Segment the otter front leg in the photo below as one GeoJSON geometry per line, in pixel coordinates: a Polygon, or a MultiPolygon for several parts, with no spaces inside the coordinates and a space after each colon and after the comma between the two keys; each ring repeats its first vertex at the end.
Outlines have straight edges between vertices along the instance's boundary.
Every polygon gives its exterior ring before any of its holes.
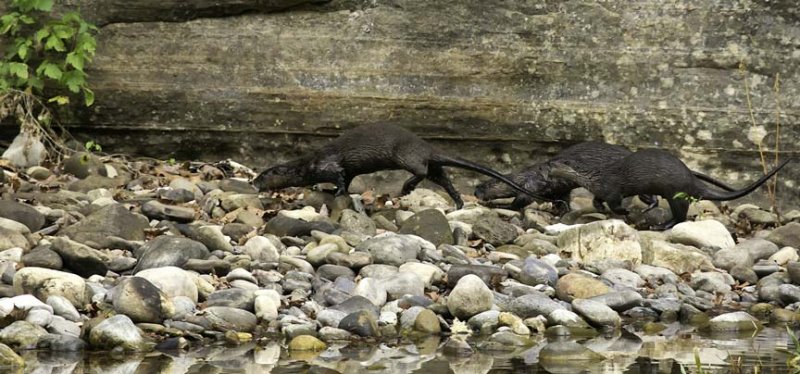
{"type": "Polygon", "coordinates": [[[682,199],[677,199],[667,198],[672,214],[672,219],[660,225],[655,226],[650,229],[657,230],[666,230],[671,228],[677,224],[685,221],[687,214],[690,202],[686,200],[682,199]]]}

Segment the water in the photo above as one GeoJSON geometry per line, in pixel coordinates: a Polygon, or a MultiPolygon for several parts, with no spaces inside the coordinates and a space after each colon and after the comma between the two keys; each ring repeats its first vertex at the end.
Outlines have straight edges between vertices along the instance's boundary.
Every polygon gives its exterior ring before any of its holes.
{"type": "Polygon", "coordinates": [[[794,349],[787,331],[781,328],[766,328],[755,334],[735,336],[700,335],[689,328],[684,330],[676,324],[657,335],[637,335],[622,333],[575,341],[608,358],[600,362],[573,360],[552,364],[539,362],[539,351],[549,343],[545,337],[534,337],[535,346],[506,351],[485,351],[478,349],[469,357],[456,357],[444,355],[441,348],[447,338],[433,337],[414,342],[397,340],[392,342],[331,345],[328,350],[320,353],[285,351],[278,342],[258,342],[235,347],[213,346],[197,348],[182,353],[156,352],[145,354],[82,353],[68,354],[29,351],[22,354],[28,365],[18,373],[87,373],[112,374],[167,373],[171,374],[264,373],[420,373],[425,374],[448,373],[462,374],[541,373],[682,373],[681,365],[686,373],[696,373],[695,350],[699,356],[705,373],[783,373],[790,372],[786,365],[787,355],[780,350],[794,349]],[[753,371],[757,365],[761,371],[753,371]]]}

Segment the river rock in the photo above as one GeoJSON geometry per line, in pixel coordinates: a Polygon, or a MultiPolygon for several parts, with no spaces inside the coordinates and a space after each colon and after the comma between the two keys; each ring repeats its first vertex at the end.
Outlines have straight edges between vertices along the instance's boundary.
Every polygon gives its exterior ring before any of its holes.
{"type": "Polygon", "coordinates": [[[374,221],[366,215],[358,213],[350,209],[346,209],[342,211],[339,223],[343,229],[355,233],[368,236],[374,236],[376,233],[376,225],[374,221]]]}
{"type": "Polygon", "coordinates": [[[730,272],[730,270],[737,266],[748,267],[752,267],[753,263],[753,259],[749,252],[737,246],[735,247],[720,250],[715,253],[714,252],[713,261],[714,266],[730,272]]]}
{"type": "Polygon", "coordinates": [[[701,221],[690,221],[682,222],[676,225],[669,231],[668,238],[671,242],[693,246],[699,248],[708,247],[712,248],[725,249],[734,247],[735,243],[731,235],[721,222],[714,220],[703,220],[701,221]]]}
{"type": "Polygon", "coordinates": [[[184,270],[173,266],[166,266],[139,271],[136,275],[147,280],[171,298],[182,296],[186,297],[196,303],[197,302],[199,293],[194,277],[184,270]]]}
{"type": "Polygon", "coordinates": [[[251,290],[231,288],[231,289],[218,290],[210,294],[207,301],[207,305],[210,306],[228,307],[250,311],[254,311],[254,304],[256,296],[255,291],[251,290]]]}
{"type": "Polygon", "coordinates": [[[125,350],[142,351],[146,349],[145,341],[141,334],[139,329],[134,325],[130,318],[124,315],[116,315],[102,321],[92,328],[89,334],[89,344],[93,347],[99,349],[108,350],[115,347],[120,347],[125,350]]]}
{"type": "Polygon", "coordinates": [[[557,244],[562,253],[566,252],[572,259],[580,262],[587,263],[609,258],[624,261],[629,261],[633,264],[639,264],[642,260],[642,249],[638,237],[637,231],[620,220],[613,219],[594,222],[568,229],[558,236],[557,244]]]}
{"type": "Polygon", "coordinates": [[[443,244],[453,244],[454,242],[452,231],[445,215],[439,209],[427,209],[419,212],[404,221],[398,232],[400,234],[412,234],[420,237],[432,243],[436,246],[443,244]]]}
{"type": "Polygon", "coordinates": [[[222,306],[210,306],[203,310],[203,316],[213,328],[219,331],[253,332],[257,324],[257,317],[252,313],[246,310],[222,306]]]}
{"type": "Polygon", "coordinates": [[[327,345],[323,342],[313,336],[307,335],[301,335],[292,339],[287,347],[291,351],[322,351],[326,349],[327,345]]]}
{"type": "Polygon", "coordinates": [[[792,283],[796,285],[800,285],[800,262],[793,261],[786,263],[786,267],[788,275],[792,283]]]}
{"type": "Polygon", "coordinates": [[[362,242],[356,247],[356,251],[362,251],[370,253],[374,263],[379,264],[386,264],[399,266],[409,261],[416,259],[421,249],[419,241],[408,235],[389,235],[385,236],[379,236],[362,242]]]}
{"type": "Polygon", "coordinates": [[[206,259],[209,255],[209,251],[206,246],[199,242],[188,238],[167,236],[159,236],[145,244],[140,250],[141,254],[138,263],[134,270],[134,274],[146,269],[175,266],[176,267],[182,267],[189,259],[206,259]]]}
{"type": "MultiPolygon", "coordinates": [[[[539,360],[544,364],[556,363],[559,364],[580,365],[581,362],[599,362],[605,359],[605,357],[575,342],[569,341],[557,341],[547,344],[539,353],[539,360]]],[[[567,366],[574,369],[574,373],[580,371],[577,367],[567,366]]]]}
{"type": "Polygon", "coordinates": [[[643,244],[642,253],[643,251],[644,264],[665,268],[670,270],[676,274],[691,273],[700,270],[712,270],[714,266],[709,256],[696,248],[680,244],[671,243],[661,240],[646,240],[643,244]]]}
{"type": "Polygon", "coordinates": [[[708,328],[713,332],[728,332],[751,331],[761,329],[761,323],[756,318],[745,312],[740,311],[736,312],[726,313],[713,318],[709,320],[708,328]]]}
{"type": "Polygon", "coordinates": [[[31,294],[42,300],[46,300],[49,296],[54,295],[61,296],[68,300],[76,307],[81,308],[89,302],[88,294],[85,282],[81,277],[73,274],[50,269],[31,267],[27,267],[17,271],[14,276],[13,283],[14,291],[17,295],[26,294],[31,294]]]}
{"type": "Polygon", "coordinates": [[[119,314],[123,314],[129,317],[132,321],[140,323],[161,323],[163,320],[171,318],[175,313],[175,309],[169,297],[146,279],[139,277],[130,277],[122,280],[113,293],[113,302],[114,310],[119,314]]]}
{"type": "Polygon", "coordinates": [[[784,265],[790,262],[797,262],[800,258],[796,249],[792,247],[783,247],[777,252],[771,256],[767,259],[771,262],[777,263],[779,265],[784,265]]]}
{"type": "Polygon", "coordinates": [[[60,316],[64,318],[69,321],[76,322],[81,321],[81,316],[73,304],[69,300],[62,296],[56,295],[51,295],[46,298],[46,303],[52,307],[54,315],[60,316]]]}
{"type": "Polygon", "coordinates": [[[565,309],[565,307],[542,293],[535,293],[527,294],[513,299],[508,306],[508,310],[521,318],[526,319],[531,317],[542,316],[546,317],[555,310],[560,309],[565,309]]]}
{"type": "Polygon", "coordinates": [[[765,239],[776,244],[778,247],[787,247],[800,248],[800,223],[796,222],[790,222],[790,223],[775,229],[771,232],[769,234],[765,239]]]}
{"type": "Polygon", "coordinates": [[[593,297],[589,299],[603,304],[618,312],[622,312],[641,305],[643,298],[638,292],[630,290],[611,292],[593,297]]]}
{"type": "Polygon", "coordinates": [[[0,343],[4,344],[15,349],[20,350],[35,349],[40,338],[48,334],[46,330],[41,327],[26,321],[15,321],[1,330],[0,331],[0,343]]]}
{"type": "Polygon", "coordinates": [[[579,315],[569,310],[565,309],[555,309],[546,317],[547,319],[548,325],[552,326],[557,325],[561,325],[569,328],[573,328],[584,329],[589,327],[588,323],[582,319],[579,315]]]}
{"type": "Polygon", "coordinates": [[[367,311],[377,317],[380,315],[380,309],[370,300],[362,296],[355,295],[342,302],[329,308],[330,309],[344,312],[347,314],[351,314],[360,311],[367,311]]]}
{"type": "Polygon", "coordinates": [[[37,349],[55,352],[79,352],[84,350],[87,344],[82,340],[76,336],[71,336],[55,334],[51,333],[40,338],[37,344],[37,349]]]}
{"type": "Polygon", "coordinates": [[[410,210],[412,212],[417,213],[431,208],[445,211],[450,208],[450,203],[448,203],[446,199],[437,193],[431,190],[423,188],[416,188],[408,194],[401,197],[400,200],[400,205],[402,208],[410,210]]]}
{"type": "Polygon", "coordinates": [[[602,272],[601,279],[602,279],[610,283],[616,288],[640,288],[644,286],[645,282],[639,274],[623,268],[613,268],[602,272]]]}
{"type": "Polygon", "coordinates": [[[25,366],[25,361],[18,355],[8,346],[4,344],[0,343],[0,368],[20,368],[25,366]]]}
{"type": "Polygon", "coordinates": [[[517,228],[513,225],[506,222],[496,217],[484,216],[473,225],[473,234],[479,238],[495,246],[499,246],[508,243],[513,242],[518,236],[517,228]]]}
{"type": "Polygon", "coordinates": [[[555,286],[558,281],[558,272],[556,268],[545,262],[532,257],[525,258],[525,260],[520,272],[517,277],[519,281],[530,286],[534,286],[542,284],[551,286],[555,286]]]}
{"type": "Polygon", "coordinates": [[[734,280],[728,273],[712,272],[693,273],[690,284],[694,290],[701,290],[712,293],[720,292],[724,294],[731,291],[731,287],[735,284],[734,280]]]}
{"type": "Polygon", "coordinates": [[[24,235],[16,231],[4,227],[0,227],[0,251],[16,248],[28,249],[30,248],[30,244],[24,235]]]}
{"type": "Polygon", "coordinates": [[[387,300],[387,292],[381,281],[366,276],[359,281],[353,293],[354,296],[361,296],[372,302],[375,305],[379,307],[384,305],[387,300]]]}
{"type": "Polygon", "coordinates": [[[274,235],[280,237],[288,236],[297,237],[307,236],[310,235],[311,231],[321,231],[327,233],[331,233],[337,229],[338,226],[326,221],[321,221],[309,222],[279,214],[268,221],[264,229],[265,233],[274,235]]]}
{"type": "MultiPolygon", "coordinates": [[[[276,297],[264,295],[260,295],[255,297],[254,302],[254,309],[256,317],[263,321],[269,322],[274,320],[278,318],[278,311],[281,304],[279,295],[276,302],[276,297]]],[[[268,291],[273,291],[277,296],[277,292],[270,290],[268,291]]]]}
{"type": "Polygon", "coordinates": [[[460,279],[448,297],[446,303],[448,309],[453,316],[462,320],[465,320],[477,314],[490,309],[493,303],[493,295],[491,291],[481,279],[474,275],[466,275],[460,279]]]}
{"type": "Polygon", "coordinates": [[[34,208],[29,205],[6,199],[0,200],[0,217],[12,220],[24,224],[32,233],[39,230],[45,225],[45,216],[34,208]]]}
{"type": "Polygon", "coordinates": [[[434,283],[438,283],[444,278],[444,272],[434,265],[423,263],[410,262],[399,266],[399,272],[404,273],[409,273],[417,275],[424,283],[427,288],[434,283]]]}
{"type": "Polygon", "coordinates": [[[372,313],[363,310],[355,312],[349,314],[340,321],[338,328],[359,336],[368,337],[378,336],[379,333],[376,316],[372,313]]]}
{"type": "Polygon", "coordinates": [[[419,296],[424,294],[424,282],[419,277],[414,274],[404,273],[399,273],[382,281],[383,285],[386,290],[389,300],[394,300],[400,298],[405,295],[415,295],[419,296]]]}
{"type": "Polygon", "coordinates": [[[155,200],[151,200],[141,206],[141,212],[150,219],[161,220],[167,220],[186,223],[191,222],[195,219],[196,212],[193,208],[164,204],[155,200]]]}
{"type": "Polygon", "coordinates": [[[73,240],[85,244],[94,243],[102,247],[106,243],[109,236],[113,236],[132,241],[141,241],[145,240],[145,235],[144,231],[149,228],[149,223],[146,217],[131,212],[120,204],[112,204],[97,210],[75,224],[62,229],[58,235],[67,235],[73,240]]]}
{"type": "Polygon", "coordinates": [[[596,296],[608,293],[612,290],[602,282],[598,280],[579,273],[571,273],[565,275],[558,279],[556,286],[556,294],[559,299],[570,303],[573,299],[587,299],[596,296]]]}
{"type": "Polygon", "coordinates": [[[780,249],[775,243],[761,238],[752,238],[740,242],[736,245],[735,249],[749,253],[753,261],[757,261],[763,259],[767,259],[780,249]]]}
{"type": "Polygon", "coordinates": [[[596,326],[612,328],[619,328],[621,324],[621,319],[618,313],[606,305],[596,301],[584,299],[573,299],[572,304],[575,311],[581,315],[591,324],[596,326]]]}
{"type": "Polygon", "coordinates": [[[66,267],[82,277],[88,277],[95,274],[100,275],[105,275],[108,270],[108,265],[109,260],[106,254],[83,244],[68,239],[64,237],[57,237],[52,239],[52,248],[62,259],[66,267]]]}
{"type": "Polygon", "coordinates": [[[249,239],[248,239],[244,246],[243,250],[244,254],[249,255],[253,260],[267,263],[272,262],[279,262],[280,254],[278,247],[269,239],[263,236],[255,236],[249,239]]]}

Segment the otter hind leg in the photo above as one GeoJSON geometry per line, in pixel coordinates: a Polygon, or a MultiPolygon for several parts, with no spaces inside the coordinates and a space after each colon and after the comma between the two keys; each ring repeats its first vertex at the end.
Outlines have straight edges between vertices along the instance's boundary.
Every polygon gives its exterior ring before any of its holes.
{"type": "Polygon", "coordinates": [[[430,166],[428,172],[428,179],[444,188],[448,194],[454,201],[457,209],[461,209],[464,204],[459,192],[455,189],[445,171],[441,166],[430,166]]]}

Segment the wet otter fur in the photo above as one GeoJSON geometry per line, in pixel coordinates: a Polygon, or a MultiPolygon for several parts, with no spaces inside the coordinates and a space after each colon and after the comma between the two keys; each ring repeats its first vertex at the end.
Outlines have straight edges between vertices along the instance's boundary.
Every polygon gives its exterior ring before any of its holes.
{"type": "Polygon", "coordinates": [[[624,197],[646,194],[660,196],[668,201],[672,215],[672,220],[652,228],[658,230],[668,229],[678,223],[685,221],[690,202],[688,198],[677,196],[682,193],[692,198],[719,201],[733,200],[744,196],[754,191],[788,163],[792,159],[786,159],[768,173],[746,187],[739,190],[724,192],[711,189],[703,184],[681,160],[664,150],[645,149],[635,152],[601,170],[584,170],[572,160],[560,160],[552,163],[551,174],[558,177],[569,179],[587,189],[600,199],[606,202],[611,210],[620,214],[626,213],[620,205],[624,197]]]}
{"type": "Polygon", "coordinates": [[[263,171],[254,179],[253,184],[259,191],[272,190],[330,182],[336,185],[336,195],[341,195],[346,193],[351,182],[356,176],[383,170],[403,169],[410,172],[414,175],[404,183],[401,194],[408,194],[424,179],[428,179],[444,188],[460,210],[463,205],[463,201],[443,169],[444,166],[457,167],[477,172],[500,180],[517,190],[538,199],[547,200],[526,190],[496,171],[463,159],[446,155],[409,131],[395,125],[365,125],[346,131],[320,149],[289,162],[271,167],[263,171]]]}
{"type": "MultiPolygon", "coordinates": [[[[561,160],[571,160],[576,170],[583,172],[602,170],[611,164],[633,153],[625,147],[597,141],[589,141],[574,145],[563,150],[547,161],[533,165],[515,173],[505,175],[517,184],[544,197],[555,200],[569,201],[570,191],[581,186],[568,178],[562,178],[551,175],[552,163],[561,160]]],[[[532,203],[533,199],[526,195],[518,193],[506,185],[495,180],[489,180],[477,186],[474,193],[480,200],[485,201],[502,198],[514,197],[513,201],[508,205],[492,204],[496,207],[519,210],[532,203]]],[[[731,192],[733,188],[704,174],[693,172],[695,176],[702,180],[716,185],[731,192]]],[[[657,205],[658,201],[655,196],[647,195],[639,195],[640,200],[651,208],[657,205]]],[[[600,211],[604,204],[599,198],[594,201],[595,207],[600,211]]]]}

